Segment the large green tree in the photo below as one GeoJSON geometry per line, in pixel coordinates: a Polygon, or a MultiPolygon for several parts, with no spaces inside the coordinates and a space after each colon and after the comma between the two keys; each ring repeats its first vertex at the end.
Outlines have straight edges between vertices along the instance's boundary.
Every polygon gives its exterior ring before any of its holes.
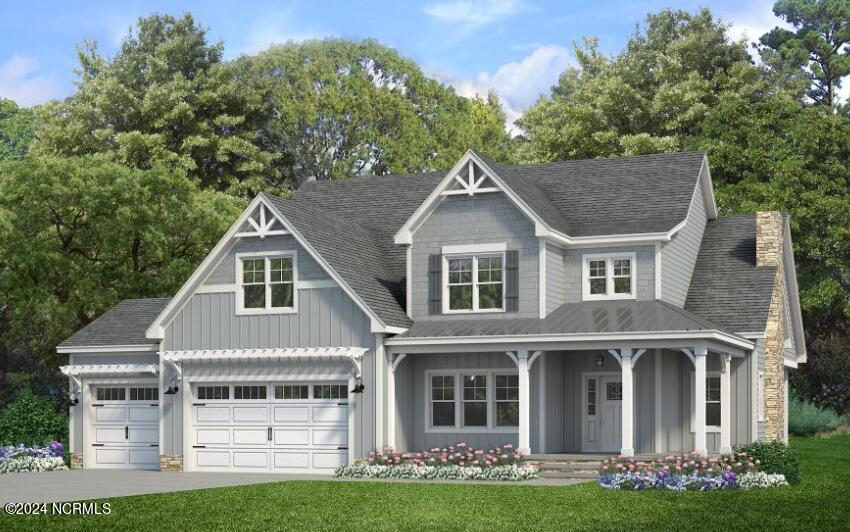
{"type": "Polygon", "coordinates": [[[28,385],[41,391],[57,382],[55,345],[123,298],[134,297],[168,296],[176,291],[236,217],[239,207],[230,195],[200,188],[196,181],[179,172],[158,165],[148,170],[133,169],[100,156],[28,159],[5,164],[0,171],[0,361],[0,390],[6,390],[7,369],[28,375],[28,385]]]}
{"type": "Polygon", "coordinates": [[[34,135],[35,127],[35,119],[33,109],[19,108],[14,101],[0,97],[0,161],[11,159],[19,159],[25,156],[34,135]]]}
{"type": "Polygon", "coordinates": [[[330,39],[277,46],[255,56],[243,57],[233,67],[246,86],[254,87],[264,98],[266,119],[261,130],[263,149],[280,154],[274,165],[288,185],[295,186],[308,179],[337,179],[356,175],[407,172],[449,167],[470,147],[504,161],[510,156],[510,140],[504,128],[504,115],[495,96],[482,100],[459,97],[452,89],[424,75],[416,64],[396,52],[371,40],[330,39]]]}
{"type": "Polygon", "coordinates": [[[206,186],[248,195],[269,185],[274,155],[260,149],[257,130],[262,121],[263,105],[258,95],[237,81],[228,65],[222,62],[223,44],[208,42],[206,30],[195,23],[190,13],[178,18],[166,15],[155,15],[141,19],[123,42],[117,55],[112,60],[100,54],[94,43],[88,42],[79,50],[78,91],[63,102],[54,102],[44,107],[34,151],[40,154],[69,156],[103,153],[115,161],[134,168],[149,169],[157,165],[182,171],[206,186]]]}
{"type": "Polygon", "coordinates": [[[776,15],[792,26],[793,30],[777,27],[761,37],[760,51],[765,63],[775,70],[786,74],[792,78],[808,79],[807,96],[816,103],[835,109],[839,103],[837,91],[841,86],[842,79],[850,73],[850,0],[779,0],[774,4],[773,11],[776,15]]]}

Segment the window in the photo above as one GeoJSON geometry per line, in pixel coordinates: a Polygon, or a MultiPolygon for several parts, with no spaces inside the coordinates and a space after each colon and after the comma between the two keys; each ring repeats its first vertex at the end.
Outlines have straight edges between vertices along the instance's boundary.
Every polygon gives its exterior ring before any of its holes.
{"type": "Polygon", "coordinates": [[[592,416],[596,416],[596,409],[597,395],[596,388],[597,380],[594,378],[592,378],[587,380],[587,415],[592,416]]]}
{"type": "Polygon", "coordinates": [[[274,398],[277,399],[291,400],[308,399],[309,397],[308,393],[309,389],[309,385],[278,385],[274,387],[274,398]]]}
{"type": "Polygon", "coordinates": [[[263,385],[257,386],[252,385],[250,386],[234,386],[234,400],[263,400],[267,398],[267,387],[263,385]]]}
{"type": "Polygon", "coordinates": [[[158,401],[158,389],[154,387],[146,387],[144,388],[130,388],[129,391],[130,401],[158,401]]]}
{"type": "Polygon", "coordinates": [[[709,376],[706,380],[706,409],[705,422],[707,426],[719,427],[721,424],[721,401],[720,376],[709,376]]]}
{"type": "Polygon", "coordinates": [[[496,375],[496,426],[518,426],[519,422],[519,400],[518,375],[496,375]]]}
{"type": "Polygon", "coordinates": [[[431,425],[435,427],[455,427],[455,383],[454,376],[444,375],[436,375],[431,377],[431,425]]]}
{"type": "Polygon", "coordinates": [[[585,300],[602,299],[627,299],[635,297],[634,288],[635,282],[634,275],[635,253],[585,256],[583,290],[585,300]]]}
{"type": "Polygon", "coordinates": [[[284,256],[280,254],[267,256],[241,256],[237,253],[237,261],[239,265],[237,273],[237,281],[241,286],[239,294],[239,310],[244,313],[287,312],[295,311],[295,256],[287,252],[284,256]]]}
{"type": "Polygon", "coordinates": [[[622,382],[606,382],[606,401],[622,401],[622,382]]]}
{"type": "Polygon", "coordinates": [[[484,375],[463,375],[463,426],[468,427],[485,427],[488,425],[487,418],[487,377],[484,375]]]}
{"type": "Polygon", "coordinates": [[[313,385],[313,399],[347,399],[347,385],[327,384],[313,385]]]}
{"type": "Polygon", "coordinates": [[[126,389],[122,387],[108,388],[104,388],[98,387],[96,393],[97,400],[102,401],[124,401],[126,398],[126,389]]]}
{"type": "Polygon", "coordinates": [[[485,312],[502,311],[504,307],[504,253],[476,255],[446,257],[447,274],[446,281],[446,297],[447,303],[444,307],[444,312],[485,312]]]}
{"type": "Polygon", "coordinates": [[[197,389],[197,398],[200,400],[229,400],[229,386],[199,386],[197,389]]]}

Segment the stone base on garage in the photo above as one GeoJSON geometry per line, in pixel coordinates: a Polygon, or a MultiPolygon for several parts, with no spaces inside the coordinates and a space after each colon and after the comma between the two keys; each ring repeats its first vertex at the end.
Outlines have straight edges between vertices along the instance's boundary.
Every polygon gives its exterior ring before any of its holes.
{"type": "Polygon", "coordinates": [[[160,455],[160,470],[164,472],[181,472],[183,469],[183,455],[160,455]]]}
{"type": "Polygon", "coordinates": [[[83,469],[83,455],[80,453],[70,453],[70,469],[83,469]]]}

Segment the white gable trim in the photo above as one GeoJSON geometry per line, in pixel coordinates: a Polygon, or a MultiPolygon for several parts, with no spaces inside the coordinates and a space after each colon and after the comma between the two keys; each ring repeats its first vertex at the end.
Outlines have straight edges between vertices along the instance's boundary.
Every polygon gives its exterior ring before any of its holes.
{"type": "MultiPolygon", "coordinates": [[[[477,189],[477,192],[495,192],[494,188],[506,194],[514,203],[535,225],[535,232],[542,231],[546,232],[551,231],[543,222],[541,218],[528,207],[498,176],[479,156],[469,149],[435,188],[432,192],[403,225],[395,235],[394,240],[395,244],[411,244],[413,234],[419,226],[437,207],[444,197],[444,193],[450,184],[458,182],[457,176],[465,167],[474,163],[486,174],[477,181],[481,183],[488,179],[496,186],[477,189]]],[[[476,192],[473,188],[462,192],[470,195],[476,192]]]]}
{"type": "Polygon", "coordinates": [[[794,331],[796,352],[797,352],[797,363],[805,363],[807,360],[807,353],[804,328],[801,311],[797,278],[796,267],[793,252],[793,247],[788,220],[785,220],[784,227],[783,250],[783,263],[785,275],[785,291],[789,306],[787,315],[791,320],[792,330],[794,331]]]}
{"type": "Polygon", "coordinates": [[[715,219],[718,217],[718,213],[711,175],[707,156],[704,156],[702,165],[698,179],[697,186],[702,186],[703,190],[703,196],[705,204],[706,212],[708,219],[715,219]],[[703,178],[703,169],[705,173],[705,178],[703,178]]]}

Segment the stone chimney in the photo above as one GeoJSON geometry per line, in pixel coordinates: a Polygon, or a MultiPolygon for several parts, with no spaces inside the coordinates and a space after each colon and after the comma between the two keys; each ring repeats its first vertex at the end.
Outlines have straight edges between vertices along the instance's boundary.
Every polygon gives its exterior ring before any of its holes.
{"type": "Polygon", "coordinates": [[[784,438],[784,423],[786,412],[784,385],[784,359],[783,348],[784,344],[783,309],[785,299],[784,270],[783,260],[784,220],[782,213],[774,211],[756,213],[756,262],[758,267],[776,267],[776,273],[765,331],[764,348],[765,363],[764,368],[764,409],[765,439],[769,441],[784,438]]]}

